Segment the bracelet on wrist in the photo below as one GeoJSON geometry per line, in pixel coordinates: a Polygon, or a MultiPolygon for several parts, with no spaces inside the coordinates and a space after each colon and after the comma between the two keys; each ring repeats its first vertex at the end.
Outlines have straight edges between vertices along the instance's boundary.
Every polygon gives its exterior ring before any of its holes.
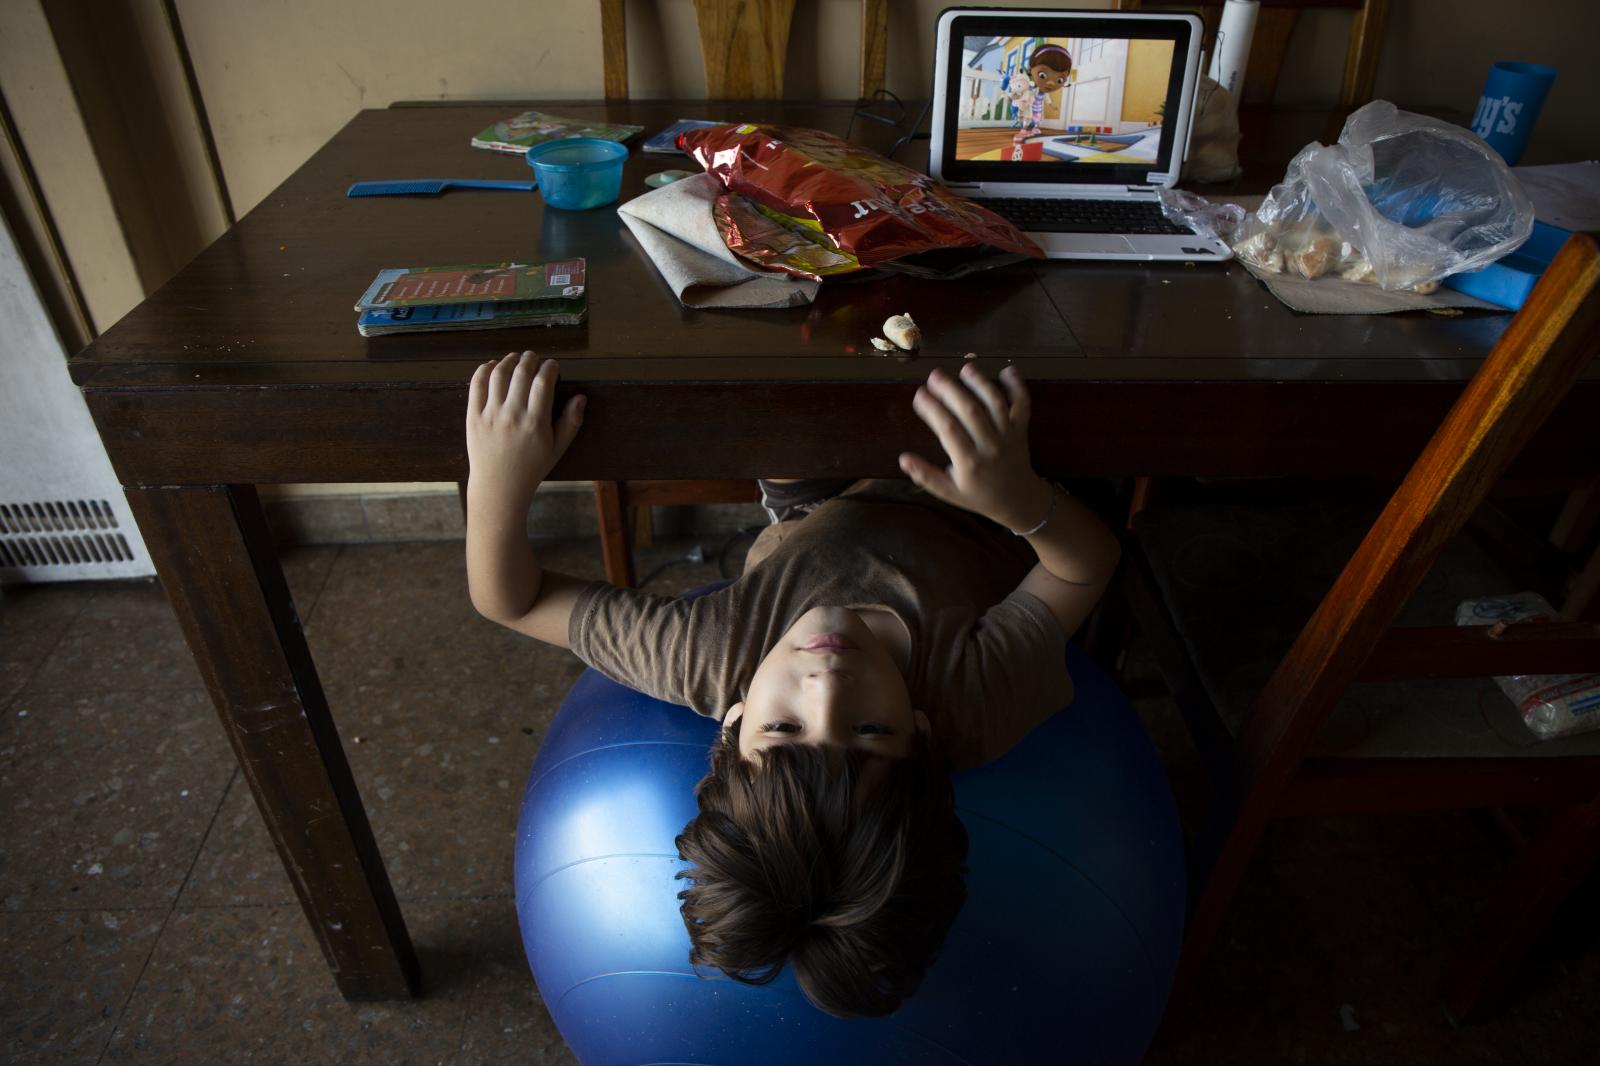
{"type": "Polygon", "coordinates": [[[1053,516],[1056,506],[1058,494],[1065,492],[1054,482],[1045,481],[1050,493],[1050,500],[1045,514],[1039,522],[1026,530],[1008,529],[1013,535],[1023,537],[1031,536],[1039,532],[1046,526],[1053,516]]]}

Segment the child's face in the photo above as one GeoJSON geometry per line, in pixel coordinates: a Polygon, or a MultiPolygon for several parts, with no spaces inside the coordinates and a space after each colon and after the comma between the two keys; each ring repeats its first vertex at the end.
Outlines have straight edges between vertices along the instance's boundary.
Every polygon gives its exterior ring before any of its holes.
{"type": "Polygon", "coordinates": [[[739,739],[740,755],[746,757],[764,748],[789,743],[823,744],[843,748],[857,748],[893,758],[906,756],[917,728],[926,728],[926,718],[912,708],[904,679],[888,650],[856,612],[840,607],[817,607],[801,616],[765,656],[751,681],[746,700],[730,709],[726,725],[742,715],[739,739]]]}
{"type": "Polygon", "coordinates": [[[1059,90],[1064,86],[1068,79],[1068,74],[1043,64],[1039,64],[1030,69],[1030,76],[1037,91],[1046,94],[1059,90]]]}

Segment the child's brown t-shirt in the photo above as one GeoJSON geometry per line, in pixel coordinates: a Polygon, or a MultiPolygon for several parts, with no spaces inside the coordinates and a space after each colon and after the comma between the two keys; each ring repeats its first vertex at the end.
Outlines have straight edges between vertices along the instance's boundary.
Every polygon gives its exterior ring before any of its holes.
{"type": "Polygon", "coordinates": [[[912,637],[907,681],[913,706],[928,713],[937,740],[956,765],[974,765],[996,758],[1072,698],[1072,685],[1064,667],[1065,637],[1043,601],[1015,588],[1037,560],[1026,542],[980,517],[945,504],[905,481],[860,481],[803,519],[769,526],[753,546],[743,574],[728,586],[694,600],[682,600],[597,582],[582,591],[568,626],[571,648],[586,663],[620,683],[719,720],[746,692],[750,679],[768,650],[799,616],[815,606],[882,607],[899,617],[912,637]]]}

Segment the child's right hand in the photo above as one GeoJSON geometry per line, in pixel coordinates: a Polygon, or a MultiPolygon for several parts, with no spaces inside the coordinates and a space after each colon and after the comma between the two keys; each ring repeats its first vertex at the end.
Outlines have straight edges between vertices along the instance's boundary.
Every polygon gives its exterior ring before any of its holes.
{"type": "Polygon", "coordinates": [[[913,409],[935,433],[951,461],[944,469],[909,451],[898,456],[901,468],[917,485],[942,500],[988,518],[1014,531],[1031,529],[1050,509],[1052,489],[1032,468],[1027,442],[1031,403],[1021,375],[1013,365],[1001,370],[999,386],[972,364],[964,364],[958,378],[936,369],[914,397],[913,409]]]}
{"type": "Polygon", "coordinates": [[[475,502],[526,509],[538,487],[569,447],[581,424],[585,398],[579,394],[568,401],[559,420],[551,420],[559,368],[553,358],[540,362],[534,352],[526,351],[480,365],[471,380],[466,418],[466,441],[469,460],[468,507],[475,502]]]}

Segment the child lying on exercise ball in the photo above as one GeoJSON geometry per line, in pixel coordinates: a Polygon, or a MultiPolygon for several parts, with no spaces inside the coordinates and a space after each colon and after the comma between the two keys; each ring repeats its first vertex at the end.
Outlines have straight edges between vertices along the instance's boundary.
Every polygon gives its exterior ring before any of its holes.
{"type": "Polygon", "coordinates": [[[935,369],[912,402],[950,458],[945,467],[908,452],[899,457],[909,481],[761,482],[763,500],[774,521],[752,546],[742,576],[718,591],[686,601],[541,569],[526,535],[526,513],[536,490],[580,430],[586,397],[575,395],[553,419],[557,364],[525,352],[481,365],[472,378],[468,404],[467,566],[472,603],[485,617],[540,640],[563,647],[617,682],[722,721],[709,772],[696,788],[700,812],[677,840],[689,887],[679,894],[695,962],[752,984],[770,982],[788,963],[813,1004],[836,1015],[885,1015],[915,991],[964,900],[965,831],[955,813],[949,770],[996,759],[1073,698],[1064,645],[1101,597],[1119,558],[1118,541],[1090,510],[1033,472],[1028,451],[1029,396],[1014,366],[992,381],[970,363],[956,376],[935,369]]]}

